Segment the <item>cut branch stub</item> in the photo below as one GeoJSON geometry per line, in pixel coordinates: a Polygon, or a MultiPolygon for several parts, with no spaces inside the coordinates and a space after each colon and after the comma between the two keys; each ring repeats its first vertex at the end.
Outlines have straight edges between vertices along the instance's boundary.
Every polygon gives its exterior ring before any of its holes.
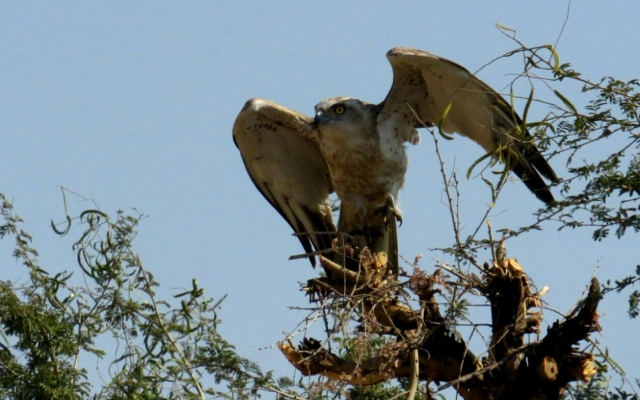
{"type": "Polygon", "coordinates": [[[393,334],[397,340],[389,342],[366,358],[357,358],[358,362],[343,359],[325,349],[315,339],[306,339],[296,348],[291,344],[281,343],[279,347],[288,360],[305,375],[321,375],[355,385],[369,385],[400,377],[408,377],[417,372],[420,380],[431,382],[448,382],[439,388],[452,387],[466,400],[531,399],[559,399],[563,397],[565,388],[569,382],[579,380],[588,381],[595,372],[593,355],[576,352],[575,346],[593,331],[599,329],[596,312],[600,294],[597,279],[592,281],[588,295],[579,304],[569,317],[552,325],[542,340],[526,344],[524,334],[539,333],[543,314],[530,309],[541,305],[540,294],[532,292],[528,277],[515,259],[502,256],[490,268],[486,268],[484,280],[474,279],[474,286],[491,302],[492,324],[492,335],[486,358],[480,361],[443,319],[436,297],[439,292],[435,285],[450,285],[438,271],[430,275],[416,268],[408,281],[399,286],[388,274],[383,253],[373,254],[364,247],[363,251],[354,250],[350,256],[360,261],[357,268],[349,269],[321,256],[321,263],[340,281],[323,278],[311,280],[307,289],[312,295],[319,292],[325,296],[335,296],[359,307],[360,318],[373,329],[363,331],[393,334]],[[410,289],[422,308],[415,312],[399,293],[410,289]],[[411,353],[415,363],[417,350],[418,369],[411,362],[411,353]]]}
{"type": "Polygon", "coordinates": [[[528,304],[527,300],[531,295],[531,291],[526,274],[522,268],[515,259],[509,258],[499,263],[494,261],[494,266],[488,274],[487,282],[484,286],[484,291],[491,304],[492,324],[492,336],[489,351],[491,361],[502,360],[524,344],[524,334],[528,329],[527,316],[528,304]]]}

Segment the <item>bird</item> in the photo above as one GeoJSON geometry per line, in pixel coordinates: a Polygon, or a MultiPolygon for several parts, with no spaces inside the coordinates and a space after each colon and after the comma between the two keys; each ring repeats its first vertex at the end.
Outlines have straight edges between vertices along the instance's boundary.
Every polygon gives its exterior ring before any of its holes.
{"type": "Polygon", "coordinates": [[[536,146],[531,135],[522,128],[523,122],[505,99],[461,65],[423,50],[397,47],[386,52],[393,71],[392,86],[385,99],[377,105],[349,97],[333,97],[322,101],[315,106],[315,116],[311,117],[264,99],[254,98],[247,101],[237,117],[233,127],[233,138],[249,175],[258,190],[289,224],[297,235],[311,262],[315,266],[314,254],[335,247],[334,239],[345,233],[357,246],[370,245],[379,240],[390,256],[391,274],[398,274],[396,219],[402,222],[402,214],[398,207],[398,194],[403,185],[409,161],[406,152],[406,143],[418,144],[420,140],[419,128],[437,127],[446,133],[457,133],[476,142],[489,154],[516,174],[536,197],[546,204],[553,204],[554,198],[544,178],[555,183],[558,177],[536,146]],[[334,191],[341,202],[337,229],[333,221],[329,197],[334,191]]]}

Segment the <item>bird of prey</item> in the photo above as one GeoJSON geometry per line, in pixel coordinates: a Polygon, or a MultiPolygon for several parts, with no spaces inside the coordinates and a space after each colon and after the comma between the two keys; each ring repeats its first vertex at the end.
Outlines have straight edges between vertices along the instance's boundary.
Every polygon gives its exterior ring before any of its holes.
{"type": "Polygon", "coordinates": [[[392,242],[387,249],[393,272],[397,272],[397,249],[394,217],[401,216],[396,204],[408,165],[405,143],[418,144],[420,137],[416,128],[437,126],[447,133],[458,133],[475,141],[487,152],[507,165],[541,201],[550,204],[554,199],[542,176],[552,181],[558,180],[556,175],[534,144],[528,132],[518,129],[523,123],[506,100],[463,67],[453,62],[424,51],[407,48],[393,48],[386,54],[393,70],[393,84],[386,98],[379,104],[372,104],[348,97],[335,97],[320,102],[315,108],[315,119],[266,100],[252,99],[247,102],[236,119],[233,129],[234,142],[239,149],[248,173],[257,188],[295,231],[307,253],[331,248],[337,232],[355,235],[366,240],[357,244],[370,244],[376,234],[392,242]],[[334,227],[328,196],[335,191],[341,202],[338,230],[334,227]],[[384,235],[385,226],[389,228],[389,237],[384,235]]]}

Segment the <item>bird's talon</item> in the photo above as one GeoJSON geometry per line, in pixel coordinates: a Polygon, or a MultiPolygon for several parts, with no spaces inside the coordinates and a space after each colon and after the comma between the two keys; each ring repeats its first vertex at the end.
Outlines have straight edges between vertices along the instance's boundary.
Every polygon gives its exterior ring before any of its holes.
{"type": "Polygon", "coordinates": [[[378,215],[383,214],[383,220],[388,226],[394,217],[398,223],[400,227],[403,221],[402,219],[402,215],[398,209],[396,208],[395,203],[392,196],[389,197],[386,203],[375,210],[374,215],[378,215]]]}

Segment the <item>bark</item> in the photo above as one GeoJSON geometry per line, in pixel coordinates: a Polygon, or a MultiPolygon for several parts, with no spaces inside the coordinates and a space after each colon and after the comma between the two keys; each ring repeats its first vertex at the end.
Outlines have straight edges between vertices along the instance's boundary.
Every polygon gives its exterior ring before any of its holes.
{"type": "Polygon", "coordinates": [[[289,361],[305,376],[319,375],[356,385],[369,385],[396,378],[414,376],[417,371],[420,380],[442,385],[438,388],[454,387],[463,399],[472,400],[495,399],[562,399],[567,384],[577,380],[588,381],[595,372],[593,355],[576,352],[575,346],[599,328],[597,321],[597,306],[600,299],[599,282],[593,278],[587,295],[569,316],[553,324],[541,340],[525,343],[525,333],[539,333],[542,313],[529,310],[540,305],[539,295],[532,292],[527,276],[521,266],[513,259],[499,259],[490,267],[486,264],[484,279],[469,279],[470,286],[490,301],[492,318],[492,335],[486,357],[477,358],[454,331],[445,323],[436,300],[436,285],[444,282],[439,270],[430,275],[418,270],[403,284],[419,298],[421,310],[414,310],[398,298],[399,285],[389,271],[385,252],[372,253],[365,249],[358,254],[359,270],[353,271],[321,256],[321,264],[332,272],[332,276],[341,278],[332,281],[325,278],[311,280],[306,287],[313,301],[330,296],[357,299],[363,316],[375,322],[379,332],[395,335],[396,339],[381,349],[377,355],[357,361],[345,360],[323,348],[320,342],[313,339],[306,339],[296,347],[291,343],[280,343],[280,349],[289,361]],[[418,357],[417,367],[411,355],[416,349],[418,357]]]}

